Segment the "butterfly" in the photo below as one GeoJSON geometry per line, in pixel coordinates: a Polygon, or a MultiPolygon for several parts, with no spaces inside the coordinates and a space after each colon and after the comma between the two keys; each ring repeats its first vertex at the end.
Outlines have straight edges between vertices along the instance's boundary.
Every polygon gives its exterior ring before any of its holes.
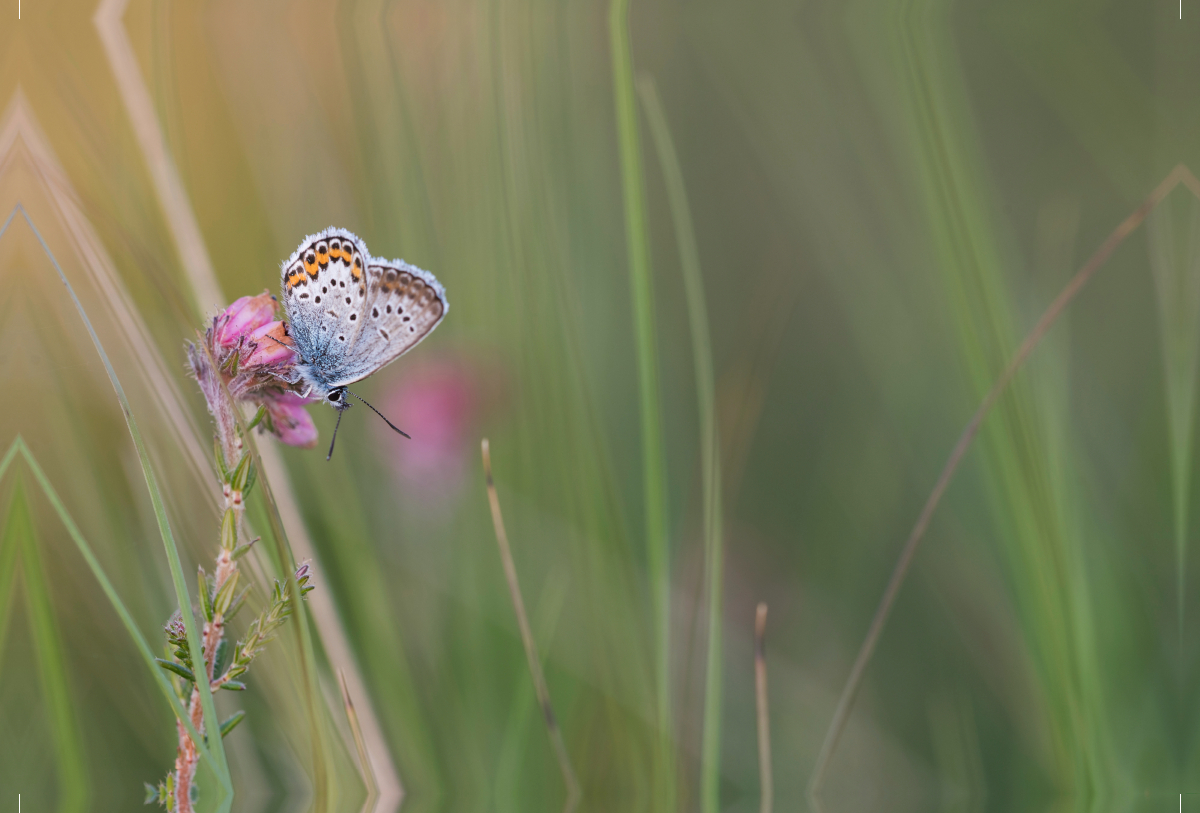
{"type": "Polygon", "coordinates": [[[362,240],[347,230],[332,227],[306,238],[282,265],[282,299],[288,322],[288,334],[299,359],[296,367],[305,397],[316,396],[339,411],[328,459],[331,455],[342,415],[349,406],[348,395],[364,403],[398,433],[409,437],[366,401],[348,390],[348,386],[369,376],[416,346],[441,322],[449,308],[444,288],[431,273],[400,260],[372,258],[362,240]]]}

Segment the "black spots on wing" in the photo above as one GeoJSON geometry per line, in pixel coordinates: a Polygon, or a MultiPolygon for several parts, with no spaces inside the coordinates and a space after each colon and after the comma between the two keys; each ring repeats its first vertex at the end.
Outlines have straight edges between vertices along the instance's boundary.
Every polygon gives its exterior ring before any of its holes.
{"type": "Polygon", "coordinates": [[[378,328],[378,331],[385,341],[390,341],[390,336],[387,331],[382,328],[378,328]]]}
{"type": "Polygon", "coordinates": [[[328,290],[327,286],[322,286],[322,293],[326,293],[329,291],[328,290]]]}
{"type": "Polygon", "coordinates": [[[407,323],[407,322],[411,321],[411,317],[407,315],[403,317],[403,322],[407,323]]]}
{"type": "Polygon", "coordinates": [[[317,295],[314,300],[315,304],[320,304],[321,300],[321,299],[320,295],[317,295]]]}
{"type": "MultiPolygon", "coordinates": [[[[304,299],[309,297],[309,294],[306,292],[299,294],[299,299],[304,299]]],[[[291,292],[289,290],[289,296],[291,292]]]]}
{"type": "Polygon", "coordinates": [[[372,311],[372,317],[374,318],[378,318],[379,314],[378,308],[374,307],[372,311]]]}
{"type": "Polygon", "coordinates": [[[345,341],[345,339],[344,335],[339,335],[338,338],[339,341],[345,341]]]}
{"type": "Polygon", "coordinates": [[[349,320],[352,321],[356,321],[357,317],[357,315],[352,313],[351,315],[350,313],[349,320]]]}
{"type": "Polygon", "coordinates": [[[389,314],[392,313],[393,307],[389,304],[386,308],[386,312],[389,314]]]}

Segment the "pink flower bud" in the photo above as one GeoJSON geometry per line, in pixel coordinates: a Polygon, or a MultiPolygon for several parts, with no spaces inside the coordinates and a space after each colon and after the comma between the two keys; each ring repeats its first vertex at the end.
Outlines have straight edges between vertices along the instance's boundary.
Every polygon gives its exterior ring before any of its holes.
{"type": "Polygon", "coordinates": [[[273,321],[275,317],[275,299],[266,291],[258,296],[243,296],[233,303],[216,319],[215,342],[218,347],[225,349],[233,348],[242,337],[273,321]]]}
{"type": "Polygon", "coordinates": [[[305,448],[312,447],[317,441],[318,433],[313,420],[305,408],[312,401],[292,392],[286,392],[281,395],[269,398],[265,402],[274,432],[280,441],[289,445],[305,448]]]}
{"type": "Polygon", "coordinates": [[[260,326],[247,336],[246,346],[252,351],[242,359],[240,366],[245,367],[264,365],[282,365],[293,364],[296,359],[295,354],[291,347],[291,338],[286,334],[284,322],[274,321],[260,326]]]}

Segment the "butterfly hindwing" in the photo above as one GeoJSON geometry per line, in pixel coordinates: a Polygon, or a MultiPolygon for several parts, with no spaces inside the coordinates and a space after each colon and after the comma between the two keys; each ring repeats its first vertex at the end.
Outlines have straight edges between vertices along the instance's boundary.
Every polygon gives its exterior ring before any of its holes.
{"type": "Polygon", "coordinates": [[[303,362],[320,371],[339,371],[344,368],[350,348],[354,346],[364,322],[363,315],[368,296],[367,272],[370,256],[360,240],[347,230],[331,228],[307,238],[282,266],[282,294],[296,348],[303,362]]]}
{"type": "Polygon", "coordinates": [[[349,384],[375,372],[415,346],[440,323],[449,308],[444,289],[432,274],[400,260],[386,261],[375,257],[367,268],[367,292],[365,306],[360,317],[362,324],[356,341],[345,360],[345,365],[335,385],[349,384]]]}

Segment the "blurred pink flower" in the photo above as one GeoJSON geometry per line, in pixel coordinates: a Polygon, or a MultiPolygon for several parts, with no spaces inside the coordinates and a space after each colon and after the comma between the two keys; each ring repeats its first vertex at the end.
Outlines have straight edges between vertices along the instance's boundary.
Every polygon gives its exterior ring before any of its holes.
{"type": "Polygon", "coordinates": [[[456,495],[465,473],[466,458],[473,439],[469,435],[477,410],[478,393],[473,377],[465,366],[454,362],[442,360],[423,363],[410,371],[387,393],[385,413],[412,436],[410,440],[399,438],[384,427],[380,430],[381,446],[406,490],[417,493],[426,499],[448,500],[456,495]]]}
{"type": "Polygon", "coordinates": [[[263,402],[267,408],[267,416],[274,434],[283,442],[289,445],[306,448],[316,444],[318,433],[314,423],[305,406],[314,402],[293,392],[287,391],[277,396],[265,398],[263,402]]]}
{"type": "Polygon", "coordinates": [[[242,338],[275,319],[276,301],[266,290],[261,295],[241,297],[229,306],[215,321],[214,345],[222,349],[230,349],[236,346],[242,338]]]}
{"type": "Polygon", "coordinates": [[[278,366],[295,364],[295,351],[290,346],[291,341],[287,334],[285,324],[280,321],[273,321],[258,328],[247,336],[245,346],[251,350],[241,361],[240,366],[246,367],[259,366],[278,366]]]}

